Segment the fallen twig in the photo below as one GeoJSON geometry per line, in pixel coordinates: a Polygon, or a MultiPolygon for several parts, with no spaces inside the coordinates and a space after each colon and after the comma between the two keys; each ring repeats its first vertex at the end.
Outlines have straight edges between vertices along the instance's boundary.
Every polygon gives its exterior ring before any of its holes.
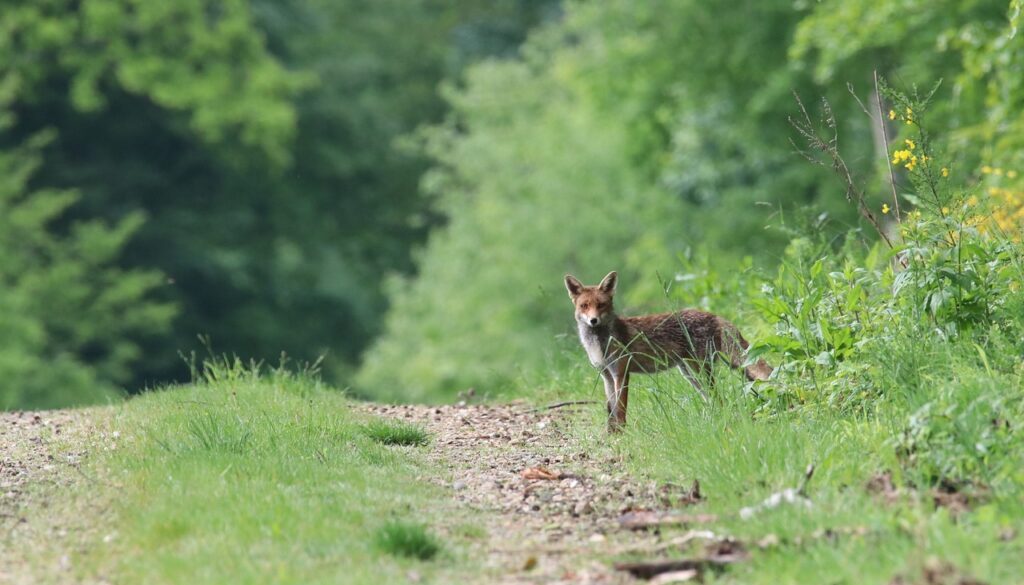
{"type": "Polygon", "coordinates": [[[720,571],[729,565],[746,559],[748,555],[744,552],[736,552],[736,553],[687,559],[621,563],[614,564],[616,570],[628,572],[635,577],[642,579],[649,580],[660,574],[673,572],[690,571],[695,571],[699,574],[710,569],[720,571]]]}
{"type": "Polygon", "coordinates": [[[661,512],[650,510],[638,510],[627,512],[620,516],[618,520],[621,527],[630,530],[639,530],[656,527],[671,525],[705,524],[717,521],[718,516],[714,514],[683,514],[671,512],[661,512]]]}
{"type": "Polygon", "coordinates": [[[527,411],[529,413],[541,412],[571,406],[595,404],[599,404],[599,401],[593,400],[574,400],[572,401],[567,401],[556,403],[550,405],[534,408],[527,411]]]}
{"type": "Polygon", "coordinates": [[[629,553],[661,553],[673,549],[680,549],[696,540],[702,540],[714,542],[728,539],[732,537],[719,535],[709,530],[690,530],[681,536],[673,538],[667,541],[659,543],[653,546],[647,543],[643,543],[620,549],[615,552],[622,554],[629,553]]]}

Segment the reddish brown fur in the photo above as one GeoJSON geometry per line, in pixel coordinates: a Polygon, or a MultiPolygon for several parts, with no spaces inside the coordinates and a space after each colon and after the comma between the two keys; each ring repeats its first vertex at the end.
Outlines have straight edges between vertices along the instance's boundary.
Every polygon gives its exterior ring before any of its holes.
{"type": "MultiPolygon", "coordinates": [[[[628,396],[628,378],[631,373],[651,373],[677,366],[704,396],[698,376],[713,384],[713,361],[717,356],[734,368],[742,368],[748,343],[733,324],[714,314],[694,309],[651,315],[620,318],[614,312],[614,295],[617,276],[613,271],[598,286],[585,286],[568,274],[565,283],[575,307],[575,315],[582,343],[595,367],[600,369],[604,380],[608,404],[610,429],[615,430],[624,425],[628,396]]],[[[762,359],[743,369],[749,380],[766,380],[773,369],[762,359]]]]}

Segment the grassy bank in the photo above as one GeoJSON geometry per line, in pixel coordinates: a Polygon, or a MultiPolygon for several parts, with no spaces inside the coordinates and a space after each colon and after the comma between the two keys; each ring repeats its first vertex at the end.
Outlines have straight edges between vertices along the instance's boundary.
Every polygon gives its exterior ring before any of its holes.
{"type": "Polygon", "coordinates": [[[342,394],[305,377],[278,370],[261,375],[236,363],[207,368],[202,383],[152,392],[114,408],[82,473],[104,479],[101,483],[81,482],[58,508],[80,510],[93,535],[66,560],[82,578],[122,583],[359,583],[404,582],[411,570],[428,580],[458,567],[455,553],[429,524],[441,512],[435,500],[440,494],[415,476],[431,472],[417,451],[430,439],[421,430],[360,416],[342,394]]]}
{"type": "MultiPolygon", "coordinates": [[[[923,471],[921,457],[954,457],[950,450],[937,454],[935,445],[919,443],[913,462],[903,450],[910,424],[923,424],[922,409],[943,399],[944,391],[933,378],[912,397],[880,402],[874,412],[851,415],[838,409],[793,409],[767,413],[739,375],[721,370],[711,401],[706,405],[677,372],[633,377],[627,431],[620,436],[606,436],[604,405],[592,407],[576,424],[577,441],[596,444],[611,443],[629,469],[659,482],[686,485],[698,479],[704,500],[694,505],[671,504],[683,513],[716,515],[713,523],[661,529],[666,542],[693,529],[737,539],[751,555],[748,561],[733,565],[714,579],[715,583],[1016,583],[1024,571],[1024,484],[1024,446],[1019,441],[977,456],[982,466],[956,483],[923,471]],[[774,494],[800,486],[810,463],[815,470],[804,491],[810,504],[788,503],[757,508],[774,494]]],[[[947,403],[943,416],[953,418],[992,399],[980,386],[979,371],[966,368],[955,386],[963,390],[960,404],[947,403]]],[[[991,419],[972,421],[960,415],[943,439],[961,444],[967,451],[982,450],[991,419]]],[[[596,373],[584,366],[558,376],[569,392],[563,398],[595,399],[603,393],[596,373]]],[[[1019,408],[1020,381],[1005,380],[988,388],[1019,408]]],[[[707,541],[697,537],[684,551],[673,550],[663,556],[671,558],[702,557],[707,541]]],[[[651,560],[652,554],[637,553],[618,560],[651,560]]]]}

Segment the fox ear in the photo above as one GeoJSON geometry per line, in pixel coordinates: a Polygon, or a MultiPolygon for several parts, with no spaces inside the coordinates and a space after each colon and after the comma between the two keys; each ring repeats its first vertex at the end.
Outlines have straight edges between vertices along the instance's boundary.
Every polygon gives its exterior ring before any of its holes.
{"type": "Polygon", "coordinates": [[[582,283],[572,275],[567,274],[564,279],[565,285],[571,299],[575,299],[580,293],[584,287],[582,283]]]}
{"type": "Polygon", "coordinates": [[[601,291],[612,295],[615,291],[617,282],[617,272],[613,271],[607,274],[598,286],[601,291]]]}

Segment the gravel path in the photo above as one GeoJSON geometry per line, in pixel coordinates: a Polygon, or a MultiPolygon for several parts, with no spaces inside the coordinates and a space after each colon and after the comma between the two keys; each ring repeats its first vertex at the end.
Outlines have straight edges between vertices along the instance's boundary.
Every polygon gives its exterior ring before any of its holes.
{"type": "Polygon", "coordinates": [[[50,514],[48,495],[80,479],[75,470],[89,444],[87,435],[95,418],[91,409],[27,412],[0,412],[0,584],[15,583],[38,583],[38,578],[25,563],[28,558],[53,564],[51,578],[57,581],[70,580],[68,554],[54,559],[34,558],[33,544],[43,542],[69,542],[69,532],[79,532],[73,519],[56,522],[60,514],[50,514]]]}
{"type": "Polygon", "coordinates": [[[473,552],[496,583],[633,583],[638,581],[612,567],[612,561],[620,559],[625,552],[653,552],[661,542],[657,531],[633,531],[622,528],[619,519],[626,510],[678,508],[687,495],[687,488],[635,480],[624,473],[625,466],[609,447],[587,452],[569,433],[569,417],[566,410],[532,411],[524,404],[454,406],[366,405],[364,410],[378,416],[422,424],[432,435],[429,458],[447,470],[447,477],[428,478],[447,487],[458,506],[475,510],[486,533],[473,552]],[[562,475],[559,479],[527,479],[522,472],[540,468],[562,475]]]}

